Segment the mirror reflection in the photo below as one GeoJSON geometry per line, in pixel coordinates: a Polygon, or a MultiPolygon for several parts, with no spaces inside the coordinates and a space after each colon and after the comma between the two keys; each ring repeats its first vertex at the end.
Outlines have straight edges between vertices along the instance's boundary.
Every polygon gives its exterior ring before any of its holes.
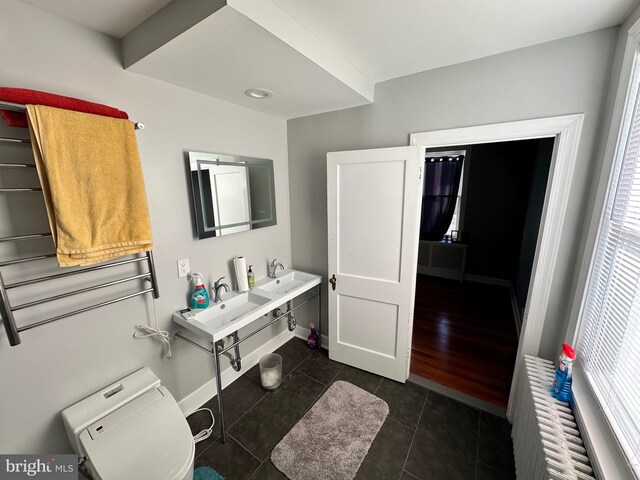
{"type": "Polygon", "coordinates": [[[193,198],[194,213],[199,239],[230,234],[276,225],[276,213],[273,164],[272,160],[211,153],[189,151],[188,157],[188,167],[193,198]]]}

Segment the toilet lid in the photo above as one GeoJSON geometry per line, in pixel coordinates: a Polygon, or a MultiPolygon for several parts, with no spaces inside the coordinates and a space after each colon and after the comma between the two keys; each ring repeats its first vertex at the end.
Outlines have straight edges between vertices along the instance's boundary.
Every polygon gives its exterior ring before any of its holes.
{"type": "Polygon", "coordinates": [[[96,472],[103,480],[135,479],[140,480],[165,480],[182,479],[191,466],[195,449],[193,438],[186,419],[174,399],[165,387],[160,387],[149,396],[150,400],[134,402],[124,406],[92,425],[81,433],[80,442],[96,472]]]}

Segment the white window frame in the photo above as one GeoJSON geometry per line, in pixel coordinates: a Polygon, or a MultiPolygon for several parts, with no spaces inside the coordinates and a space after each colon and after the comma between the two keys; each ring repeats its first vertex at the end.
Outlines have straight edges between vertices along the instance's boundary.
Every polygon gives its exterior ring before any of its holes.
{"type": "MultiPolygon", "coordinates": [[[[595,257],[594,253],[602,224],[605,205],[612,177],[615,173],[614,162],[618,155],[618,151],[625,148],[626,140],[624,136],[624,117],[629,114],[628,109],[633,69],[640,54],[640,19],[629,29],[612,118],[602,168],[600,173],[582,261],[578,278],[576,293],[571,311],[567,339],[575,345],[577,344],[582,315],[587,298],[586,291],[590,278],[595,257]]],[[[608,479],[636,479],[623,451],[599,405],[594,393],[578,365],[574,371],[573,391],[575,404],[574,409],[583,438],[591,455],[592,464],[599,478],[608,479]]]]}

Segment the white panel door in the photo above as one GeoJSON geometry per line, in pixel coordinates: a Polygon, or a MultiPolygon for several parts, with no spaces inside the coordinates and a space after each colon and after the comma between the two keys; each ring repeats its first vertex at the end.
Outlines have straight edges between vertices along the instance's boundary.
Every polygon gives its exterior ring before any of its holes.
{"type": "Polygon", "coordinates": [[[424,155],[424,147],[413,146],[393,148],[329,153],[327,158],[328,232],[328,273],[331,280],[335,275],[335,289],[329,285],[329,355],[331,359],[402,382],[408,377],[410,356],[417,263],[424,155]]]}

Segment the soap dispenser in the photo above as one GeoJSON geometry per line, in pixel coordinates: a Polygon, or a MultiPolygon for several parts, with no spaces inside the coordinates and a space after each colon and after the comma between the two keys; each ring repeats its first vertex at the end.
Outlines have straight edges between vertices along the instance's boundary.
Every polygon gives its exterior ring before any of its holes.
{"type": "Polygon", "coordinates": [[[247,274],[248,280],[248,285],[251,290],[255,285],[255,276],[253,271],[252,270],[252,265],[249,265],[248,272],[248,276],[247,274]]]}
{"type": "Polygon", "coordinates": [[[209,305],[209,296],[207,290],[204,285],[203,279],[203,275],[199,273],[191,273],[191,278],[194,283],[194,288],[193,292],[191,296],[191,309],[206,309],[209,305]]]}

